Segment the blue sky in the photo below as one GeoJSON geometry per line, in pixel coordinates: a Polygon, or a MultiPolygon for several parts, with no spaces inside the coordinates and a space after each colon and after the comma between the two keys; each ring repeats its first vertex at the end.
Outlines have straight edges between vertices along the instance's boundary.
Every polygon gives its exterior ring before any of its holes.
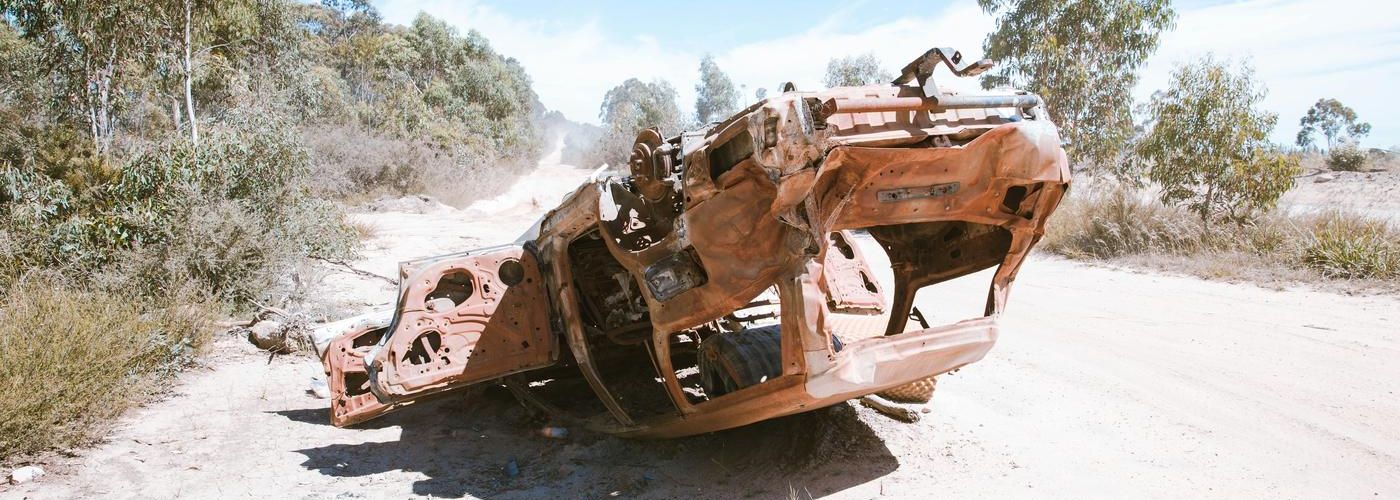
{"type": "MultiPolygon", "coordinates": [[[[895,69],[931,46],[953,46],[974,57],[980,56],[980,44],[994,22],[977,8],[975,0],[928,1],[923,8],[910,8],[908,3],[861,1],[816,1],[788,2],[719,0],[690,5],[669,5],[665,3],[450,0],[380,0],[374,2],[388,21],[407,25],[420,12],[427,12],[460,28],[480,30],[502,54],[519,59],[533,79],[542,103],[576,120],[596,123],[603,93],[626,78],[665,79],[677,89],[682,110],[692,110],[698,60],[709,52],[751,99],[756,88],[771,89],[789,79],[802,88],[818,88],[828,58],[873,52],[888,69],[895,69]]],[[[1177,2],[1178,28],[1163,36],[1162,47],[1144,68],[1137,94],[1142,99],[1166,84],[1172,67],[1211,52],[1223,58],[1249,61],[1270,92],[1263,107],[1280,114],[1273,140],[1291,144],[1301,115],[1319,97],[1333,97],[1352,107],[1374,127],[1364,145],[1383,147],[1400,145],[1400,103],[1389,96],[1400,80],[1400,2],[1348,0],[1253,0],[1240,2],[1177,2]]],[[[945,79],[940,84],[971,90],[976,84],[945,79]]]]}

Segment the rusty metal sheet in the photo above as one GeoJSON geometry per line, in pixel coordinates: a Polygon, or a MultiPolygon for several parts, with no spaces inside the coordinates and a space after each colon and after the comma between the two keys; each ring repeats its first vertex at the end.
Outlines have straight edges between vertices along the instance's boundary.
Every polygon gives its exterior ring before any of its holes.
{"type": "Polygon", "coordinates": [[[607,413],[588,420],[604,431],[636,437],[672,437],[708,432],[813,409],[919,381],[981,359],[999,336],[997,323],[1017,271],[1069,186],[1069,170],[1056,129],[1033,94],[961,95],[944,93],[933,82],[933,70],[946,65],[961,77],[986,69],[986,61],[963,61],[956,51],[935,48],[909,64],[896,83],[805,92],[788,89],[706,129],[666,138],[653,129],[639,131],[624,178],[593,178],[540,221],[525,244],[404,264],[399,304],[391,328],[350,330],[328,343],[324,358],[334,386],[333,419],[339,426],[371,418],[424,395],[514,374],[560,368],[560,342],[568,347],[566,368],[586,380],[607,413]],[[909,325],[913,298],[920,288],[993,267],[984,315],[944,325],[909,325]],[[866,257],[850,240],[854,231],[868,232],[888,258],[894,279],[892,291],[877,281],[866,257]],[[724,360],[726,369],[701,373],[700,355],[724,360]]]}

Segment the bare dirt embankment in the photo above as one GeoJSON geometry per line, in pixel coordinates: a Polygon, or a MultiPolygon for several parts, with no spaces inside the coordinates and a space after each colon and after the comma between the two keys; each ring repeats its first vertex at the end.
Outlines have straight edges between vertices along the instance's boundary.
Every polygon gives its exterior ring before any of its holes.
{"type": "MultiPolygon", "coordinates": [[[[220,342],[206,370],[187,373],[170,399],[130,413],[103,445],[49,465],[50,475],[33,484],[0,487],[3,498],[173,497],[380,498],[463,496],[519,498],[595,498],[615,493],[641,497],[763,498],[830,495],[837,498],[904,497],[1269,497],[1386,498],[1400,494],[1400,300],[1392,296],[1348,296],[1299,288],[1278,290],[1124,270],[1038,257],[1026,264],[1013,292],[999,343],[984,360],[940,379],[937,394],[922,422],[903,425],[851,404],[716,434],[671,441],[629,441],[573,429],[569,439],[547,439],[535,433],[540,426],[511,400],[489,393],[471,398],[452,394],[353,429],[336,429],[327,422],[326,401],[307,394],[308,382],[319,366],[307,357],[268,358],[232,337],[220,342]],[[519,475],[504,473],[513,459],[519,475]]],[[[390,276],[400,260],[510,241],[587,174],[547,158],[540,169],[502,197],[461,210],[413,203],[355,215],[375,231],[358,268],[390,276]]],[[[941,323],[979,314],[988,278],[984,273],[931,289],[919,297],[920,308],[941,323]]],[[[338,271],[324,278],[323,293],[348,311],[386,305],[393,299],[387,283],[338,271]]]]}
{"type": "Polygon", "coordinates": [[[1329,171],[1323,170],[1311,172],[1297,179],[1295,187],[1283,196],[1279,203],[1286,210],[1293,213],[1345,210],[1387,220],[1400,225],[1400,170],[1377,170],[1363,172],[1329,171]]]}

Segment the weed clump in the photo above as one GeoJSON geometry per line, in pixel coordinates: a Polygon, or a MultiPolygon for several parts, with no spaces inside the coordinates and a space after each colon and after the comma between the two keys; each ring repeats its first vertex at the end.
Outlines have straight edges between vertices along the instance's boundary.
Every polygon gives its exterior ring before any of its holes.
{"type": "Polygon", "coordinates": [[[1098,191],[1074,192],[1064,200],[1046,229],[1042,248],[1070,258],[1109,259],[1125,257],[1189,257],[1194,261],[1189,268],[1214,277],[1238,275],[1242,270],[1224,271],[1239,266],[1273,266],[1281,270],[1305,270],[1325,278],[1390,280],[1400,277],[1400,231],[1389,223],[1354,213],[1335,211],[1318,214],[1291,215],[1277,211],[1257,215],[1251,219],[1206,221],[1186,210],[1163,205],[1141,192],[1124,187],[1098,191]]]}

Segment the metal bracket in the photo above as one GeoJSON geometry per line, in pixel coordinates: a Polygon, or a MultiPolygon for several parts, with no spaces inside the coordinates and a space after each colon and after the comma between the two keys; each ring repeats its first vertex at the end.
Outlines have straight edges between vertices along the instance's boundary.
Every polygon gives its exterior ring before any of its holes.
{"type": "Polygon", "coordinates": [[[959,51],[948,47],[938,47],[929,50],[925,53],[912,61],[903,68],[899,77],[894,80],[891,84],[902,85],[917,80],[922,87],[940,62],[946,64],[956,77],[969,77],[979,75],[992,67],[994,63],[989,59],[983,59],[964,63],[962,55],[959,51]]]}

